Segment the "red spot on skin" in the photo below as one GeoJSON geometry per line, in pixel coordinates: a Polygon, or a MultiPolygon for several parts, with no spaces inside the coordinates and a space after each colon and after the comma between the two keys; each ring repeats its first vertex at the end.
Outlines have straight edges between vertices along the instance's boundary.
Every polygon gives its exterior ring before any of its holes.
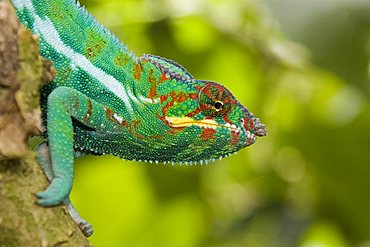
{"type": "Polygon", "coordinates": [[[143,69],[142,68],[140,65],[136,64],[135,68],[134,69],[134,76],[135,80],[139,80],[143,69]]]}
{"type": "Polygon", "coordinates": [[[214,135],[216,132],[217,131],[211,128],[205,128],[207,129],[203,129],[202,134],[201,132],[200,138],[204,140],[208,140],[215,139],[214,135]]]}
{"type": "Polygon", "coordinates": [[[254,128],[254,124],[253,120],[247,117],[245,118],[244,119],[244,125],[243,125],[246,130],[250,130],[254,128]]]}
{"type": "Polygon", "coordinates": [[[166,120],[164,116],[162,116],[157,113],[156,112],[156,117],[167,125],[169,124],[167,120],[166,120]]]}
{"type": "Polygon", "coordinates": [[[139,133],[138,134],[135,130],[139,124],[140,124],[141,120],[134,120],[133,119],[132,124],[128,123],[124,120],[122,123],[122,126],[126,127],[131,134],[139,139],[147,139],[144,136],[139,133]]]}
{"type": "Polygon", "coordinates": [[[115,59],[114,62],[117,66],[121,66],[122,67],[126,66],[128,62],[128,58],[126,56],[119,54],[118,54],[115,59]]]}
{"type": "Polygon", "coordinates": [[[195,111],[189,112],[191,113],[186,114],[187,117],[192,117],[199,113],[200,112],[200,108],[198,106],[195,111]]]}
{"type": "Polygon", "coordinates": [[[175,135],[179,133],[184,129],[186,128],[184,127],[172,127],[172,129],[167,131],[168,132],[171,134],[175,135]]]}
{"type": "Polygon", "coordinates": [[[133,120],[132,123],[133,128],[137,128],[139,124],[141,121],[142,120],[133,120]]]}
{"type": "Polygon", "coordinates": [[[93,106],[91,100],[88,98],[88,109],[85,115],[84,120],[86,123],[90,118],[92,114],[93,108],[93,106]]]}
{"type": "MultiPolygon", "coordinates": [[[[168,78],[167,78],[165,73],[162,73],[158,81],[157,81],[155,77],[153,77],[153,74],[154,72],[152,68],[149,72],[148,80],[151,84],[151,87],[149,91],[148,98],[151,98],[153,101],[157,96],[157,88],[159,84],[163,83],[168,80],[170,79],[168,78]]],[[[166,100],[167,99],[161,99],[162,102],[166,100]]]]}
{"type": "Polygon", "coordinates": [[[231,142],[233,145],[237,145],[239,141],[240,133],[240,132],[231,131],[231,138],[232,136],[231,142]]]}
{"type": "Polygon", "coordinates": [[[190,98],[194,100],[198,100],[198,94],[196,93],[192,93],[191,95],[190,93],[190,98]]]}
{"type": "Polygon", "coordinates": [[[167,100],[168,96],[169,95],[163,95],[161,96],[160,97],[160,102],[162,103],[167,100]]]}
{"type": "Polygon", "coordinates": [[[228,117],[228,115],[224,115],[226,116],[223,116],[223,118],[226,123],[233,124],[233,123],[228,117]]]}
{"type": "Polygon", "coordinates": [[[157,140],[162,140],[163,138],[164,137],[160,134],[155,134],[157,135],[151,135],[150,138],[157,140]]]}
{"type": "Polygon", "coordinates": [[[187,100],[187,99],[186,95],[181,95],[179,98],[179,102],[183,102],[187,100]]]}
{"type": "MultiPolygon", "coordinates": [[[[174,106],[175,102],[179,102],[177,103],[183,102],[189,99],[198,99],[198,94],[196,93],[186,93],[180,92],[176,94],[175,92],[171,92],[163,96],[162,94],[160,97],[160,102],[162,103],[168,100],[169,96],[171,99],[162,109],[162,116],[157,115],[157,117],[167,125],[170,126],[169,125],[168,121],[165,120],[165,116],[166,116],[169,109],[174,106]]],[[[200,112],[200,108],[198,106],[195,110],[187,114],[186,116],[190,117],[194,116],[200,112]]],[[[180,127],[176,127],[176,128],[181,130],[186,127],[184,127],[178,128],[180,127]]],[[[213,119],[212,117],[209,119],[213,119]]],[[[173,127],[169,126],[173,128],[175,127],[173,127]]]]}
{"type": "Polygon", "coordinates": [[[167,112],[175,103],[176,102],[180,103],[185,101],[189,99],[192,99],[197,97],[197,94],[193,93],[186,93],[180,92],[176,94],[175,92],[170,92],[170,93],[166,95],[163,95],[159,98],[161,99],[161,103],[168,99],[168,97],[170,97],[172,98],[170,102],[169,102],[162,108],[162,112],[164,116],[165,116],[167,112]]]}
{"type": "Polygon", "coordinates": [[[170,79],[166,77],[166,73],[162,73],[159,80],[159,83],[162,83],[170,79]]]}
{"type": "Polygon", "coordinates": [[[163,116],[166,116],[166,114],[169,109],[169,108],[173,106],[176,99],[176,96],[173,91],[172,93],[171,91],[170,96],[172,96],[172,100],[165,105],[162,109],[163,116]]]}
{"type": "Polygon", "coordinates": [[[150,69],[149,73],[148,80],[152,85],[155,84],[156,80],[157,79],[153,77],[153,71],[154,73],[153,69],[150,69]]]}
{"type": "Polygon", "coordinates": [[[95,56],[95,55],[92,48],[90,47],[87,48],[86,56],[88,59],[96,57],[95,56]]]}
{"type": "Polygon", "coordinates": [[[153,99],[157,96],[157,86],[158,86],[156,82],[156,80],[153,76],[153,70],[152,68],[149,72],[148,80],[151,84],[151,87],[149,91],[148,98],[153,99]]]}
{"type": "MultiPolygon", "coordinates": [[[[188,117],[192,117],[199,113],[201,110],[198,106],[194,111],[190,112],[187,114],[185,115],[188,117]]],[[[188,99],[190,99],[197,100],[198,98],[198,94],[194,93],[189,93],[191,94],[187,94],[188,99]]]]}
{"type": "Polygon", "coordinates": [[[107,108],[105,108],[105,113],[107,118],[112,121],[114,120],[113,115],[111,109],[107,108]]]}
{"type": "Polygon", "coordinates": [[[142,135],[138,133],[135,133],[135,135],[137,138],[142,140],[146,138],[142,135]]]}
{"type": "Polygon", "coordinates": [[[79,100],[76,100],[76,102],[74,108],[77,110],[79,106],[79,100]]]}

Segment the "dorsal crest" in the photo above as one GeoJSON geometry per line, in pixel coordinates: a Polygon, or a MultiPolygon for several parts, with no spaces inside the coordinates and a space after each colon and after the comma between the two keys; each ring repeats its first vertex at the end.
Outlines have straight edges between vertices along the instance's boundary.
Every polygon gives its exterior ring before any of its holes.
{"type": "Polygon", "coordinates": [[[181,80],[185,81],[194,79],[193,78],[193,77],[184,67],[177,63],[169,59],[163,58],[162,57],[148,54],[144,54],[140,59],[149,61],[150,62],[154,64],[157,68],[161,70],[162,73],[166,73],[167,76],[173,79],[181,80]]]}

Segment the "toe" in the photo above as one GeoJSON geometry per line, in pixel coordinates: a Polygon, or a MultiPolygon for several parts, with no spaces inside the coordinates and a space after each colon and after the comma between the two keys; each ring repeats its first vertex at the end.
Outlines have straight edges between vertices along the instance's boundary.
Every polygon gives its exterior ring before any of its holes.
{"type": "Polygon", "coordinates": [[[86,221],[82,221],[79,225],[79,227],[86,237],[88,237],[92,235],[94,231],[92,225],[86,221]]]}

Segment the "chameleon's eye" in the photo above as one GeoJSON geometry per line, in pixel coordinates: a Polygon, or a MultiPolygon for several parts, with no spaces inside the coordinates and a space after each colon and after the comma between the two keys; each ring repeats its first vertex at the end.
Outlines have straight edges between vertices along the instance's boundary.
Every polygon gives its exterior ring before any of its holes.
{"type": "Polygon", "coordinates": [[[221,110],[223,105],[224,104],[220,101],[217,101],[214,106],[216,110],[217,111],[221,110]]]}
{"type": "Polygon", "coordinates": [[[200,108],[204,114],[204,115],[214,117],[221,117],[227,114],[233,107],[235,103],[235,99],[231,93],[224,87],[220,85],[214,83],[210,83],[201,89],[199,96],[199,104],[200,108]]]}

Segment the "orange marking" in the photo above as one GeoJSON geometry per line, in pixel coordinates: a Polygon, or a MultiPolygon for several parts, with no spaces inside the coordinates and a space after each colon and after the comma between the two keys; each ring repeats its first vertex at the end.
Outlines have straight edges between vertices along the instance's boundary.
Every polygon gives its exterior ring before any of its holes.
{"type": "Polygon", "coordinates": [[[168,96],[169,95],[161,95],[160,98],[160,102],[162,103],[167,100],[168,96]]]}
{"type": "Polygon", "coordinates": [[[164,137],[160,134],[155,134],[157,135],[151,135],[150,138],[158,140],[162,140],[163,138],[164,137]]]}
{"type": "Polygon", "coordinates": [[[239,139],[240,135],[240,132],[236,132],[232,130],[231,132],[232,140],[231,138],[231,143],[235,145],[238,144],[239,139]]]}
{"type": "Polygon", "coordinates": [[[170,79],[166,77],[166,73],[162,73],[159,80],[159,83],[162,83],[170,79]]]}
{"type": "Polygon", "coordinates": [[[191,95],[190,93],[190,98],[194,100],[197,100],[198,98],[198,94],[194,93],[192,93],[191,95]]]}
{"type": "Polygon", "coordinates": [[[151,84],[151,89],[150,87],[148,98],[154,99],[157,95],[157,89],[156,78],[153,77],[153,71],[154,73],[153,69],[150,69],[149,73],[148,80],[151,84]]]}
{"type": "Polygon", "coordinates": [[[200,108],[198,107],[197,106],[196,110],[191,112],[186,115],[188,117],[192,117],[199,113],[200,112],[200,108]]]}
{"type": "Polygon", "coordinates": [[[79,100],[76,100],[75,106],[74,106],[76,110],[78,109],[79,105],[79,100]]]}
{"type": "Polygon", "coordinates": [[[142,120],[133,120],[132,123],[133,128],[137,128],[137,127],[141,121],[142,120]]]}
{"type": "Polygon", "coordinates": [[[142,72],[142,67],[137,64],[136,65],[134,69],[134,76],[135,80],[139,80],[142,72]]]}
{"type": "Polygon", "coordinates": [[[123,56],[122,57],[119,53],[119,55],[117,55],[114,61],[114,63],[118,66],[119,66],[123,67],[127,65],[128,61],[127,57],[123,56]]]}
{"type": "Polygon", "coordinates": [[[89,120],[92,114],[93,108],[91,100],[88,98],[88,109],[85,115],[84,120],[86,122],[89,120]]]}
{"type": "Polygon", "coordinates": [[[202,134],[201,132],[200,138],[204,140],[210,140],[215,139],[214,135],[216,132],[217,131],[211,128],[205,128],[207,129],[203,129],[202,134]]]}
{"type": "Polygon", "coordinates": [[[167,130],[167,132],[169,132],[171,134],[175,135],[181,132],[185,127],[172,127],[172,129],[171,130],[167,130]]]}

